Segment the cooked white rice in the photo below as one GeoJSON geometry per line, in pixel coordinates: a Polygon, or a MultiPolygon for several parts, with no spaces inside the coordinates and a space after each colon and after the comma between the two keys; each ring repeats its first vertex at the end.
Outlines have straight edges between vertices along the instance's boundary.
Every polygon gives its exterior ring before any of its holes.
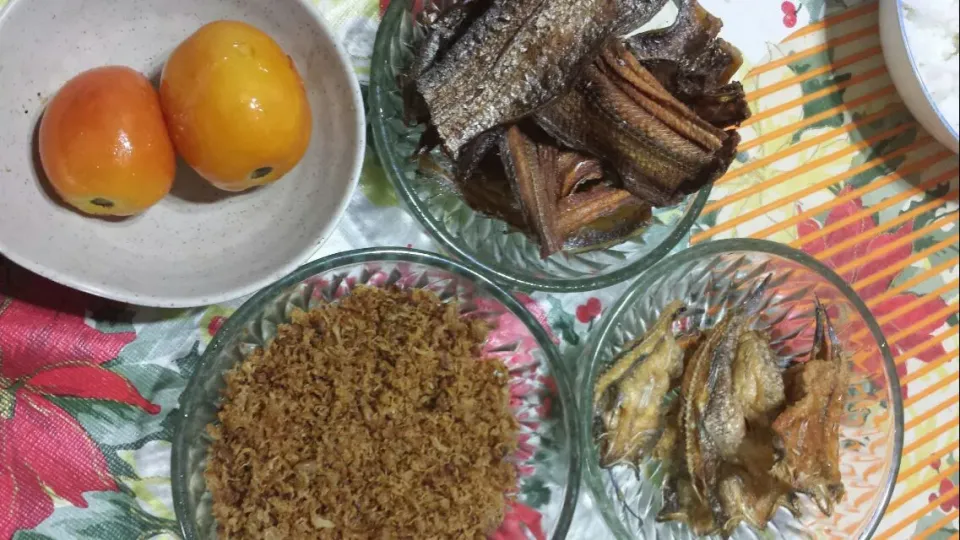
{"type": "Polygon", "coordinates": [[[940,111],[956,132],[960,131],[960,49],[960,0],[903,0],[904,15],[908,46],[917,65],[921,79],[940,111]]]}

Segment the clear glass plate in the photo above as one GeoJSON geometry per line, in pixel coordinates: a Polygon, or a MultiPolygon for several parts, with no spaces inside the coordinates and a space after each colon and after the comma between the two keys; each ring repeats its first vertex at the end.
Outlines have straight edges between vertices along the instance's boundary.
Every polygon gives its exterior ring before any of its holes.
{"type": "Polygon", "coordinates": [[[900,388],[894,362],[878,324],[853,289],[831,270],[805,254],[774,242],[734,239],[701,244],[663,260],[633,284],[615,307],[607,314],[587,348],[587,356],[578,375],[578,400],[584,449],[586,481],[608,526],[621,538],[695,538],[689,528],[676,522],[660,523],[655,519],[662,505],[663,469],[654,459],[641,464],[639,474],[627,465],[602,470],[598,464],[598,451],[594,435],[593,392],[595,380],[629,340],[646,332],[667,304],[678,298],[692,308],[689,322],[706,329],[713,326],[767,276],[772,276],[755,328],[769,330],[775,350],[784,364],[794,357],[806,355],[811,348],[814,323],[813,298],[815,294],[825,306],[847,354],[852,375],[841,426],[841,471],[846,494],[830,518],[823,515],[810,500],[803,496],[800,520],[781,507],[765,531],[756,531],[741,523],[733,538],[868,538],[875,530],[890,498],[899,468],[903,439],[903,415],[900,388]]]}
{"type": "Polygon", "coordinates": [[[223,374],[257,348],[265,346],[295,309],[307,310],[321,303],[335,301],[359,285],[426,289],[437,293],[444,302],[458,301],[463,316],[482,317],[493,327],[484,345],[484,354],[501,359],[509,368],[511,405],[520,424],[520,447],[512,459],[518,469],[516,504],[511,504],[501,530],[536,538],[564,538],[570,523],[579,490],[581,457],[576,428],[571,380],[561,366],[558,350],[535,318],[512,296],[468,268],[437,255],[410,250],[381,248],[343,253],[312,262],[249,299],[223,326],[205,351],[180,400],[172,456],[172,479],[175,510],[187,540],[216,538],[216,524],[211,512],[212,500],[203,475],[209,443],[206,426],[215,421],[224,384],[223,374]]]}
{"type": "MultiPolygon", "coordinates": [[[[431,2],[449,4],[452,0],[396,0],[391,2],[378,29],[372,60],[369,92],[370,112],[375,147],[388,176],[411,212],[444,248],[498,281],[519,289],[561,292],[584,291],[606,287],[637,276],[667,254],[689,231],[709,197],[710,185],[688,197],[680,204],[655,210],[652,223],[621,243],[584,251],[564,251],[541,260],[538,244],[523,234],[512,230],[502,221],[472,210],[447,183],[431,175],[422,173],[413,157],[424,125],[408,126],[403,120],[403,104],[396,77],[412,62],[414,53],[424,36],[424,29],[415,21],[413,10],[431,2]]],[[[436,150],[432,158],[449,169],[449,161],[436,150]]]]}

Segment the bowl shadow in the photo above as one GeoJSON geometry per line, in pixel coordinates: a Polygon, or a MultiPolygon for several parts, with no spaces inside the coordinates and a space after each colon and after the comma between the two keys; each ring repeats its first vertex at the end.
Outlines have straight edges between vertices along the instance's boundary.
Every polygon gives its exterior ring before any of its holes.
{"type": "MultiPolygon", "coordinates": [[[[820,100],[813,101],[807,106],[832,101],[826,108],[837,106],[837,115],[843,115],[846,109],[851,119],[843,121],[857,124],[849,132],[850,143],[867,143],[859,163],[876,162],[874,166],[847,181],[856,187],[885,176],[898,175],[897,184],[913,189],[922,187],[930,199],[940,198],[945,203],[951,200],[949,193],[950,179],[945,179],[932,187],[923,185],[939,172],[957,167],[958,158],[929,135],[910,113],[886,71],[877,75],[876,62],[857,61],[835,68],[813,80],[818,89],[853,79],[861,79],[854,85],[849,85],[820,100]],[[860,104],[850,108],[848,103],[856,99],[860,104]]],[[[828,18],[823,30],[825,43],[835,43],[844,39],[868,22],[875,26],[879,26],[879,10],[857,17],[856,27],[845,21],[831,22],[828,18]]],[[[858,39],[843,47],[842,57],[835,57],[840,52],[833,48],[826,56],[831,63],[840,63],[845,59],[861,55],[872,58],[870,50],[877,48],[877,39],[858,39]]],[[[881,63],[880,67],[886,67],[882,52],[876,51],[881,63]]]]}
{"type": "Polygon", "coordinates": [[[255,191],[258,187],[239,192],[231,192],[222,190],[209,183],[184,161],[178,156],[175,178],[169,196],[188,203],[199,204],[212,204],[255,191]]]}

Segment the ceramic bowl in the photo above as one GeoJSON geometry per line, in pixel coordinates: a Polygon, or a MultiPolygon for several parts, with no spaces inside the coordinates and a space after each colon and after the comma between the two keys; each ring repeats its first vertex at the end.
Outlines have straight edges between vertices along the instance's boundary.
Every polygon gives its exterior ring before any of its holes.
{"type": "Polygon", "coordinates": [[[601,514],[618,539],[640,538],[669,540],[695,537],[685,524],[655,520],[663,504],[664,464],[651,459],[641,463],[637,471],[627,464],[600,469],[596,437],[600,434],[592,405],[595,381],[629,340],[647,331],[666,305],[677,298],[688,306],[690,315],[677,324],[711,328],[761,283],[769,278],[754,327],[770,333],[773,349],[783,365],[806,358],[812,345],[814,295],[825,305],[848,359],[850,378],[840,426],[840,473],[847,492],[830,517],[824,516],[808,498],[801,497],[801,515],[796,517],[781,507],[763,532],[741,523],[731,537],[735,539],[871,538],[892,495],[899,467],[903,441],[903,409],[896,366],[876,320],[860,298],[840,276],[806,254],[774,242],[736,239],[704,243],[660,261],[632,285],[618,303],[607,313],[591,339],[578,376],[578,402],[585,463],[585,478],[601,514]]]}
{"type": "Polygon", "coordinates": [[[276,335],[277,325],[287,322],[293,309],[306,310],[326,302],[334,302],[357,286],[413,288],[433,291],[445,302],[458,302],[461,315],[484,318],[491,329],[483,348],[485,353],[497,357],[509,367],[511,406],[520,424],[521,448],[510,458],[518,467],[517,503],[509,508],[499,538],[534,538],[558,540],[564,538],[574,511],[580,483],[580,460],[572,385],[551,337],[523,305],[493,282],[458,263],[431,253],[403,249],[377,248],[338,254],[314,261],[253,296],[229,318],[205,351],[180,399],[172,452],[172,477],[174,504],[186,540],[215,539],[216,523],[211,513],[212,499],[203,474],[210,440],[205,427],[215,421],[224,385],[223,373],[242,361],[251,351],[268,343],[276,335]]]}
{"type": "MultiPolygon", "coordinates": [[[[879,0],[879,25],[882,48],[889,74],[905,104],[920,124],[936,139],[955,153],[960,152],[960,139],[957,132],[937,106],[926,83],[922,78],[918,69],[916,55],[929,54],[929,51],[918,50],[918,44],[912,44],[905,29],[905,0],[879,0]]],[[[954,80],[954,86],[960,86],[960,80],[954,80]]],[[[952,61],[957,61],[955,56],[952,61]]]]}
{"type": "Polygon", "coordinates": [[[10,0],[0,11],[0,83],[3,105],[0,109],[0,253],[32,271],[69,286],[109,298],[145,305],[175,307],[210,304],[249,294],[287,274],[313,254],[335,227],[357,183],[364,145],[362,96],[344,53],[312,4],[306,0],[89,0],[10,0]],[[36,152],[37,127],[46,103],[66,81],[81,72],[100,65],[121,64],[137,69],[156,81],[167,55],[184,39],[206,23],[221,19],[242,20],[271,35],[291,56],[305,82],[313,113],[313,137],[301,164],[275,184],[233,195],[214,189],[181,163],[171,194],[140,216],[118,220],[90,218],[63,206],[47,185],[36,152]]]}
{"type": "MultiPolygon", "coordinates": [[[[377,152],[392,183],[412,214],[444,249],[514,289],[560,292],[586,291],[606,287],[634,278],[670,252],[688,233],[707,201],[711,189],[708,185],[676,205],[654,209],[652,223],[631,234],[624,241],[581,249],[564,250],[545,259],[541,258],[539,244],[508,226],[505,222],[475,211],[437,174],[425,173],[414,158],[425,124],[409,125],[404,121],[402,100],[397,77],[413,62],[414,52],[425,37],[425,30],[413,13],[433,4],[443,7],[445,0],[394,0],[389,6],[378,29],[371,63],[370,100],[372,133],[377,152]]],[[[443,170],[452,165],[438,149],[430,155],[443,170]]]]}

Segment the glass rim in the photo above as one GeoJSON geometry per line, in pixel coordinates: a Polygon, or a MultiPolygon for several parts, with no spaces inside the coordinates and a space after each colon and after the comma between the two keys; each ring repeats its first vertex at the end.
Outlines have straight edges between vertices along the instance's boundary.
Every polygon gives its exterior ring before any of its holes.
{"type": "Polygon", "coordinates": [[[177,409],[171,411],[175,427],[171,453],[171,473],[172,495],[175,513],[185,540],[198,540],[200,537],[192,516],[188,515],[187,500],[187,462],[183,426],[190,415],[185,406],[191,396],[212,374],[208,373],[214,357],[223,347],[244,330],[250,319],[262,310],[263,304],[289,288],[315,275],[347,265],[377,262],[404,262],[424,265],[451,273],[467,279],[500,302],[521,321],[534,337],[545,356],[557,385],[557,393],[564,412],[562,419],[569,456],[563,500],[553,539],[559,540],[565,537],[571,523],[580,491],[582,456],[578,429],[576,402],[571,376],[562,361],[559,351],[544,328],[520,302],[498,284],[469,267],[438,254],[409,248],[378,247],[353,250],[333,254],[308,263],[248,298],[227,320],[213,338],[197,361],[195,369],[178,400],[177,409]]]}
{"type": "Polygon", "coordinates": [[[613,534],[619,538],[630,538],[620,520],[610,509],[613,502],[603,488],[597,453],[592,434],[593,410],[593,381],[598,374],[601,345],[608,340],[611,332],[624,314],[647,289],[658,279],[673,272],[675,268],[705,256],[737,252],[754,252],[778,256],[809,268],[835,286],[860,314],[876,343],[882,357],[884,370],[890,389],[893,413],[893,444],[890,450],[892,461],[879,503],[860,538],[871,538],[878,527],[893,494],[902,456],[904,423],[902,398],[896,365],[880,326],[862,299],[846,281],[831,269],[813,257],[801,251],[773,241],[754,239],[723,239],[699,244],[663,259],[631,284],[610,310],[604,314],[600,323],[584,348],[586,361],[579,369],[577,375],[581,451],[585,462],[582,468],[589,491],[598,501],[597,507],[613,534]]]}
{"type": "Polygon", "coordinates": [[[423,206],[420,199],[406,180],[400,160],[392,151],[388,142],[387,123],[383,112],[386,106],[385,90],[382,86],[378,74],[385,71],[389,60],[389,29],[397,28],[410,0],[394,0],[387,8],[378,27],[371,59],[368,98],[370,105],[370,121],[376,153],[391,183],[398,192],[407,209],[426,230],[431,237],[437,241],[447,250],[462,259],[467,265],[492,276],[499,282],[517,289],[560,293],[581,292],[604,288],[623,282],[651,268],[671,251],[688,233],[706,205],[713,187],[712,182],[685,199],[686,211],[663,241],[641,258],[611,272],[602,275],[579,278],[534,278],[521,275],[507,268],[485,262],[460,245],[456,236],[449,233],[423,206]]]}

